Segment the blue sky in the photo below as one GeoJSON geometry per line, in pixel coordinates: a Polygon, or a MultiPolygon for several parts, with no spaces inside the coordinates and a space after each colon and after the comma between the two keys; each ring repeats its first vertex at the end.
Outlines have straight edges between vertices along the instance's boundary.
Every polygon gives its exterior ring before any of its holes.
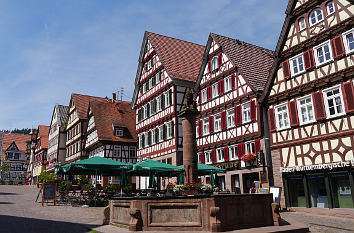
{"type": "Polygon", "coordinates": [[[3,0],[0,4],[0,72],[0,129],[9,129],[27,127],[35,127],[39,124],[49,125],[54,105],[59,104],[68,105],[71,93],[78,93],[104,97],[124,87],[125,91],[124,100],[130,100],[132,96],[139,52],[145,30],[205,45],[210,32],[235,38],[274,50],[284,19],[287,0],[212,0],[166,1],[80,0],[58,0],[54,1],[42,0],[25,1],[15,0],[3,0]]]}

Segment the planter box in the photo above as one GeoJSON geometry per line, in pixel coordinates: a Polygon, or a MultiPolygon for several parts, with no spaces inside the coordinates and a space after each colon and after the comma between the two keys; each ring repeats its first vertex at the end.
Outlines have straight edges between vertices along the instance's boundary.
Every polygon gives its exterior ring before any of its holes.
{"type": "Polygon", "coordinates": [[[180,193],[184,196],[190,196],[190,195],[194,196],[198,195],[198,190],[184,190],[180,193]]]}

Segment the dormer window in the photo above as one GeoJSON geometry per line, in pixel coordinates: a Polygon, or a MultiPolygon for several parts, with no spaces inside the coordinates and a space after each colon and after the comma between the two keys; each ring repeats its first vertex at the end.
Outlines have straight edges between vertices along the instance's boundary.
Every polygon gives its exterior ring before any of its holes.
{"type": "Polygon", "coordinates": [[[299,27],[300,31],[301,31],[306,28],[306,26],[305,17],[304,19],[303,17],[299,19],[299,27]]]}
{"type": "Polygon", "coordinates": [[[321,9],[319,8],[317,8],[313,10],[310,14],[309,18],[310,26],[314,25],[318,23],[323,20],[323,14],[321,9]]]}
{"type": "Polygon", "coordinates": [[[214,57],[213,58],[211,64],[211,70],[213,71],[217,69],[219,65],[218,62],[218,57],[216,56],[214,57]]]}
{"type": "Polygon", "coordinates": [[[114,131],[114,135],[117,137],[122,137],[123,135],[123,129],[121,128],[115,128],[114,131]]]}
{"type": "Polygon", "coordinates": [[[328,15],[330,15],[335,12],[334,5],[332,1],[330,2],[328,2],[326,6],[327,14],[328,15]]]}

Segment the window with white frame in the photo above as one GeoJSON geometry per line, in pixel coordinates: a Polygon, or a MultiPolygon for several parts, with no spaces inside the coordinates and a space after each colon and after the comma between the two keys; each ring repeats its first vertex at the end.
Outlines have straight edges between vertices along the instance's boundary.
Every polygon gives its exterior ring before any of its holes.
{"type": "Polygon", "coordinates": [[[325,90],[323,90],[324,104],[325,102],[326,111],[327,115],[329,118],[339,116],[344,114],[345,113],[344,111],[343,100],[340,86],[334,86],[336,87],[332,87],[325,90]]]}
{"type": "Polygon", "coordinates": [[[315,58],[317,66],[323,64],[332,60],[333,60],[332,55],[332,51],[330,47],[330,41],[326,41],[326,42],[318,46],[314,47],[314,50],[315,58]]]}
{"type": "Polygon", "coordinates": [[[335,12],[335,10],[333,2],[331,1],[330,3],[329,1],[326,5],[327,15],[329,15],[335,12]]]}
{"type": "Polygon", "coordinates": [[[211,63],[211,70],[213,71],[217,69],[218,67],[218,57],[216,56],[214,56],[211,63]]]}
{"type": "Polygon", "coordinates": [[[277,129],[279,130],[287,128],[290,126],[289,121],[288,110],[286,102],[285,104],[282,104],[275,107],[275,113],[277,129]]]}
{"type": "Polygon", "coordinates": [[[221,130],[221,114],[218,114],[214,116],[214,132],[222,131],[221,130]]]}
{"type": "Polygon", "coordinates": [[[231,77],[226,77],[224,80],[224,91],[226,92],[231,90],[231,77]]]}
{"type": "Polygon", "coordinates": [[[303,56],[302,54],[300,55],[290,59],[289,62],[290,60],[291,75],[293,76],[301,73],[305,71],[303,60],[303,56]]]}
{"type": "Polygon", "coordinates": [[[228,109],[226,113],[227,123],[227,127],[229,128],[235,126],[234,111],[234,109],[232,108],[230,109],[228,109]]]}
{"type": "Polygon", "coordinates": [[[146,104],[144,107],[144,118],[147,118],[148,116],[148,108],[146,104]]]}
{"type": "Polygon", "coordinates": [[[223,148],[220,148],[216,149],[216,156],[217,162],[223,162],[224,160],[224,150],[223,148]]]}
{"type": "Polygon", "coordinates": [[[147,89],[146,91],[146,83],[143,83],[142,90],[142,94],[146,93],[147,89]]]}
{"type": "Polygon", "coordinates": [[[123,135],[123,129],[121,128],[115,128],[115,136],[120,137],[124,136],[123,135]]]}
{"type": "Polygon", "coordinates": [[[323,14],[321,9],[319,8],[314,9],[310,14],[309,17],[310,26],[314,25],[322,21],[323,19],[323,14]]]}
{"type": "Polygon", "coordinates": [[[246,123],[250,121],[251,121],[250,114],[250,102],[242,104],[242,108],[241,106],[242,112],[242,123],[246,123]]]}
{"type": "Polygon", "coordinates": [[[152,88],[154,84],[153,83],[153,78],[150,78],[149,80],[149,84],[150,90],[152,88]]]}
{"type": "Polygon", "coordinates": [[[203,135],[205,135],[209,134],[209,118],[205,118],[204,120],[203,118],[203,135]]]}
{"type": "Polygon", "coordinates": [[[151,141],[152,145],[155,144],[156,144],[156,132],[154,128],[152,131],[151,129],[151,138],[152,136],[151,141]]]}
{"type": "Polygon", "coordinates": [[[255,145],[254,141],[250,141],[252,142],[245,142],[245,151],[246,155],[248,153],[255,153],[255,145]]]}
{"type": "Polygon", "coordinates": [[[166,94],[164,95],[165,97],[165,107],[171,106],[170,105],[170,100],[171,96],[170,96],[168,91],[164,93],[166,94]]]}
{"type": "Polygon", "coordinates": [[[207,164],[211,164],[212,163],[211,156],[211,151],[206,151],[204,152],[205,158],[205,163],[207,164]]]}
{"type": "Polygon", "coordinates": [[[164,140],[163,133],[163,125],[159,127],[159,140],[160,142],[164,140]]]}
{"type": "Polygon", "coordinates": [[[306,28],[306,22],[304,17],[303,17],[301,18],[300,18],[298,22],[299,24],[299,30],[301,31],[306,28]]]}
{"type": "Polygon", "coordinates": [[[238,159],[237,148],[237,146],[229,146],[228,151],[229,149],[228,153],[229,151],[229,158],[230,160],[234,160],[238,159]]]}
{"type": "Polygon", "coordinates": [[[312,100],[312,96],[310,95],[308,96],[307,96],[297,99],[297,103],[299,115],[300,124],[304,124],[308,123],[313,122],[315,121],[314,114],[314,112],[312,100]]]}
{"type": "Polygon", "coordinates": [[[156,84],[160,83],[160,82],[162,78],[162,76],[161,71],[159,72],[157,72],[156,77],[156,84]]]}
{"type": "Polygon", "coordinates": [[[207,90],[205,87],[205,89],[201,91],[201,95],[202,99],[201,102],[203,103],[207,102],[207,90]]]}
{"type": "Polygon", "coordinates": [[[145,138],[144,136],[145,140],[145,147],[148,147],[149,145],[149,137],[148,133],[145,133],[145,138]]]}
{"type": "Polygon", "coordinates": [[[343,37],[344,46],[346,51],[346,54],[350,53],[354,51],[354,29],[351,29],[351,30],[344,33],[343,33],[342,37],[343,37]]]}
{"type": "Polygon", "coordinates": [[[168,138],[172,138],[174,136],[173,133],[173,127],[172,129],[173,125],[173,122],[172,121],[168,123],[167,124],[167,136],[168,138]]]}
{"type": "Polygon", "coordinates": [[[199,125],[197,120],[196,125],[196,137],[199,137],[199,125]]]}
{"type": "Polygon", "coordinates": [[[218,96],[218,83],[216,83],[212,85],[212,98],[214,98],[218,96]]]}
{"type": "Polygon", "coordinates": [[[161,111],[162,109],[162,105],[161,98],[163,97],[160,96],[158,97],[157,98],[157,111],[161,111]]]}

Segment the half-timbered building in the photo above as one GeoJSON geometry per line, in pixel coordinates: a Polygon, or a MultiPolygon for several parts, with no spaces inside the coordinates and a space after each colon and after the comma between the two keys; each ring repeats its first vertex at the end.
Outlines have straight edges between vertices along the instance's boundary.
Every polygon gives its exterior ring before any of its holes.
{"type": "Polygon", "coordinates": [[[52,116],[48,138],[48,152],[46,170],[48,172],[54,172],[55,166],[65,163],[66,153],[66,130],[65,125],[67,117],[68,106],[59,105],[55,105],[52,116]]]}
{"type": "Polygon", "coordinates": [[[27,135],[8,133],[0,133],[0,138],[2,135],[2,140],[0,140],[1,146],[0,176],[0,179],[4,181],[7,185],[11,180],[15,184],[20,182],[25,183],[27,165],[29,165],[25,163],[26,157],[25,152],[26,154],[26,141],[30,139],[31,135],[27,135]]]}
{"type": "Polygon", "coordinates": [[[354,141],[354,91],[353,87],[354,41],[354,5],[348,0],[306,1],[290,0],[286,12],[286,17],[276,49],[277,60],[272,69],[270,78],[265,93],[264,99],[269,105],[268,113],[271,144],[271,149],[274,171],[274,185],[283,187],[285,194],[286,207],[348,208],[353,208],[354,181],[353,176],[354,159],[353,155],[354,141]]]}
{"type": "Polygon", "coordinates": [[[80,160],[87,157],[87,156],[84,150],[85,146],[85,135],[87,127],[88,122],[87,115],[88,110],[90,101],[108,102],[108,98],[104,98],[92,96],[77,94],[73,93],[70,100],[67,115],[65,126],[66,130],[66,154],[65,163],[69,163],[80,160]]]}
{"type": "Polygon", "coordinates": [[[231,190],[237,193],[248,193],[253,181],[259,180],[259,171],[264,168],[257,166],[257,160],[245,161],[240,160],[244,155],[251,153],[255,155],[263,148],[261,120],[262,116],[258,99],[261,95],[266,83],[270,68],[274,60],[273,51],[234,39],[211,33],[208,40],[203,58],[203,62],[197,83],[197,100],[200,116],[197,122],[197,137],[198,159],[200,163],[210,164],[227,169],[227,174],[218,176],[220,188],[231,190]]]}
{"type": "Polygon", "coordinates": [[[50,127],[49,126],[39,125],[37,130],[36,132],[35,141],[34,141],[32,150],[34,151],[33,155],[32,168],[32,184],[36,184],[38,180],[38,176],[44,171],[47,164],[47,160],[48,140],[49,131],[50,127]]]}
{"type": "Polygon", "coordinates": [[[204,46],[181,40],[149,32],[145,32],[140,53],[133,100],[132,106],[136,111],[136,130],[138,137],[138,146],[137,157],[140,162],[148,158],[176,165],[182,165],[182,120],[177,115],[181,108],[186,90],[194,88],[201,64],[204,46]]]}

